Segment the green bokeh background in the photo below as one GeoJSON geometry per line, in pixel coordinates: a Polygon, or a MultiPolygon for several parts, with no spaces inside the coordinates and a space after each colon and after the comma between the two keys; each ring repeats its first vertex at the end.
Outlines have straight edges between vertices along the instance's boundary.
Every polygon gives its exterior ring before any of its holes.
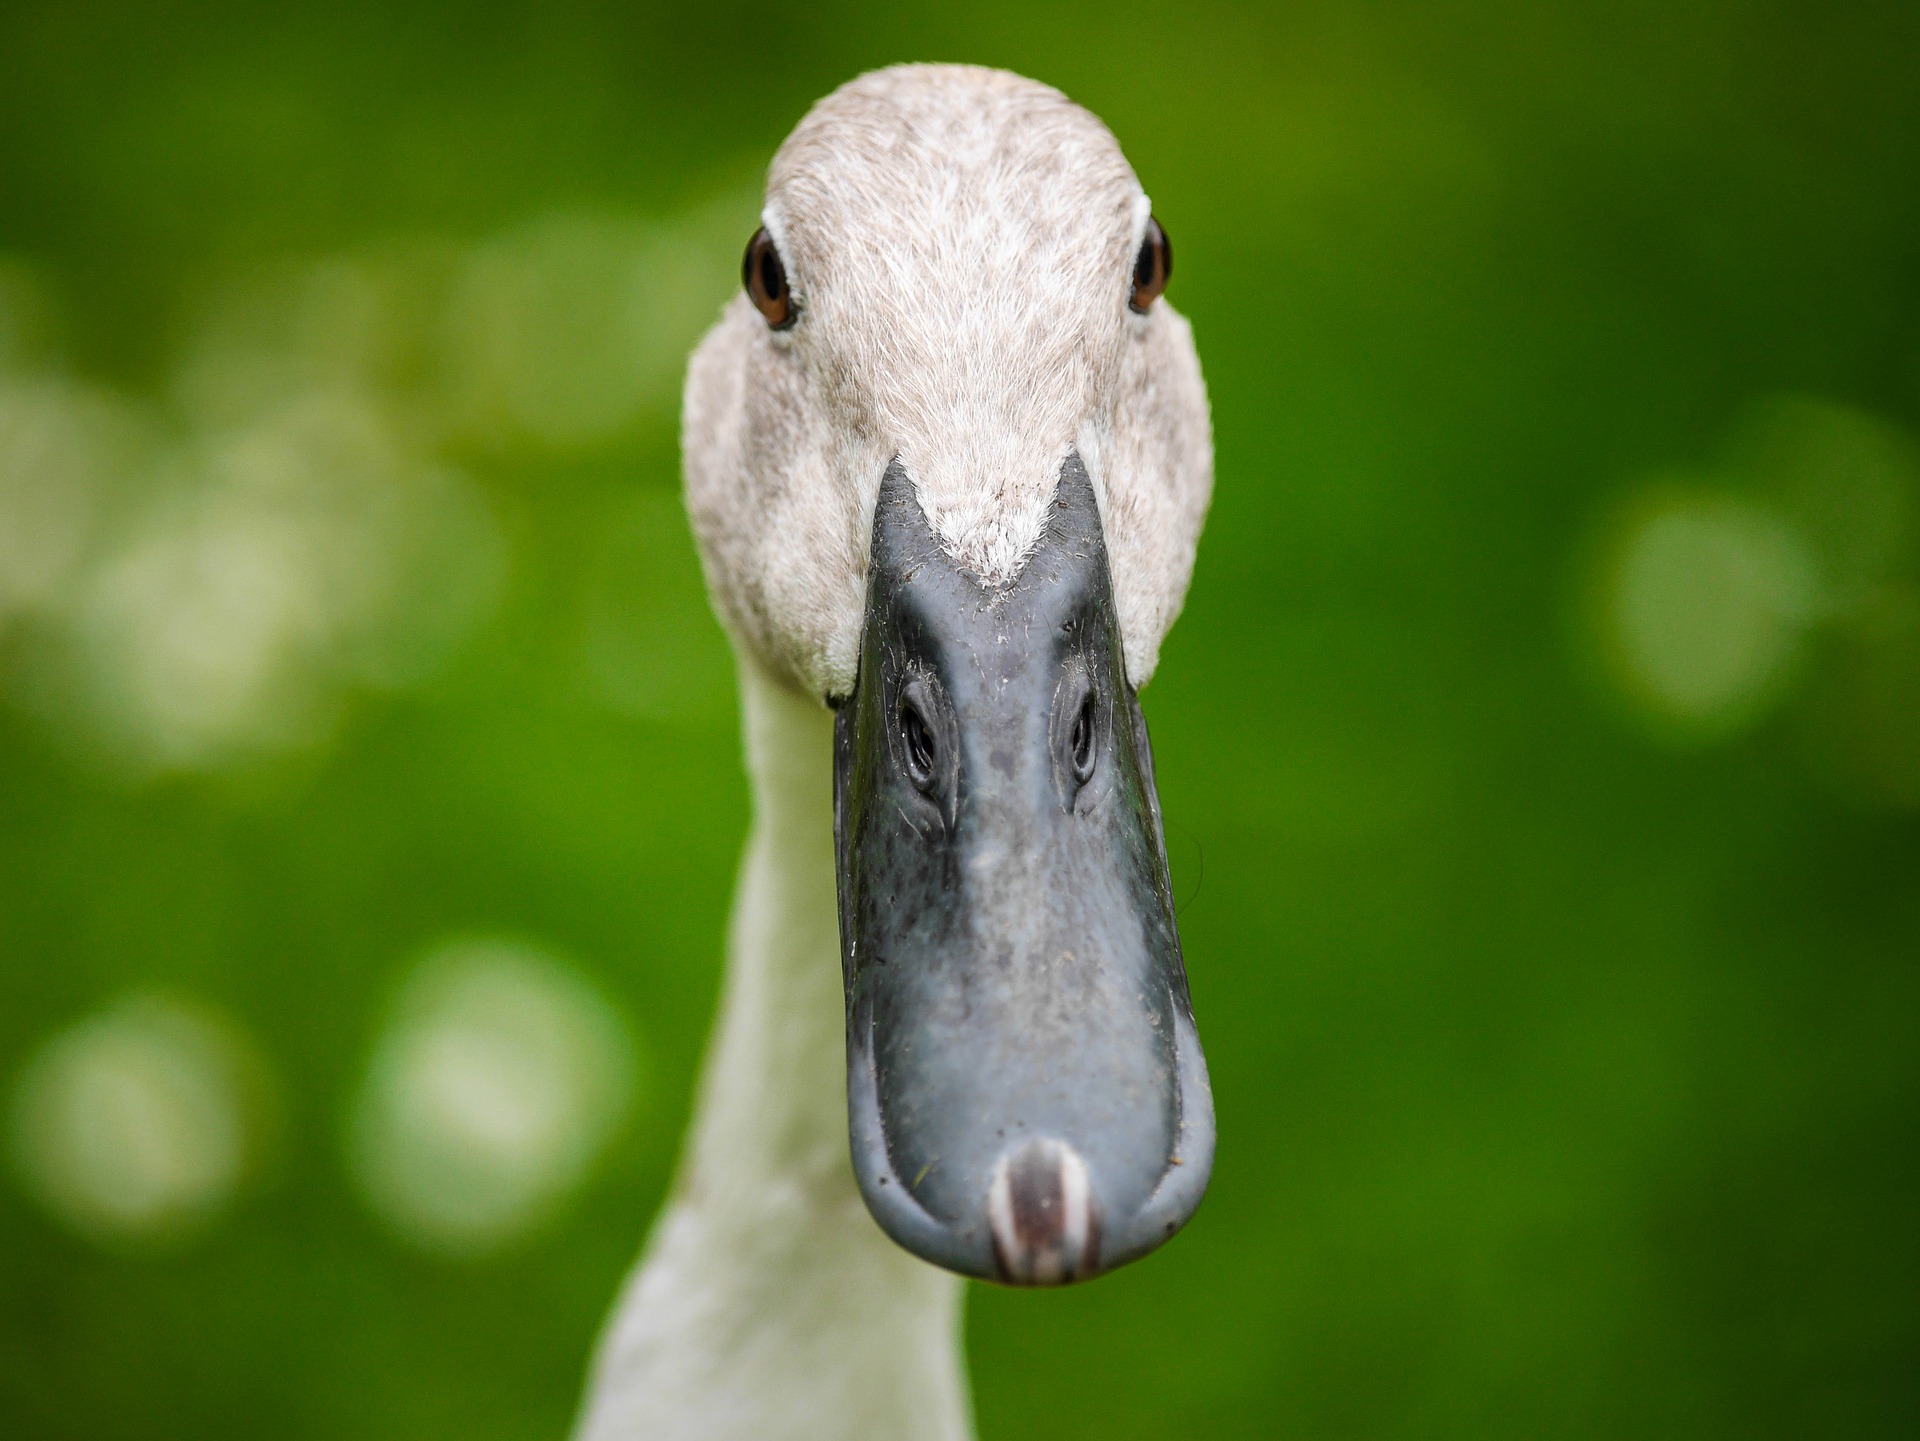
{"type": "MultiPolygon", "coordinates": [[[[966,1332],[983,1437],[1914,1436],[1920,1425],[1920,811],[1834,783],[1817,737],[1842,645],[1823,630],[1775,703],[1724,734],[1679,737],[1641,719],[1582,641],[1583,578],[1604,520],[1647,473],[1708,468],[1756,398],[1805,392],[1920,429],[1920,9],[1909,3],[1306,3],[1290,5],[550,4],[13,4],[0,11],[0,244],[57,298],[47,363],[165,408],[169,369],[223,275],[418,238],[468,245],[556,211],[670,217],[740,192],[812,99],[859,71],[903,59],[971,59],[1047,79],[1106,118],[1176,243],[1173,300],[1193,321],[1214,402],[1219,483],[1191,597],[1148,693],[1194,997],[1216,1084],[1221,1149],[1209,1201],[1175,1245],[1112,1278],[1056,1295],[973,1290],[966,1332]]],[[[135,780],[87,762],[26,704],[0,705],[0,1080],[55,1031],[133,988],[158,987],[220,1007],[253,1035],[283,1094],[278,1160],[216,1224],[170,1247],[101,1249],[0,1184],[0,1431],[10,1437],[543,1438],[564,1433],[593,1336],[664,1192],[716,994],[724,919],[746,815],[723,636],[699,607],[690,542],[607,535],[678,483],[672,406],[656,405],[612,438],[560,446],[466,441],[455,457],[491,502],[507,545],[502,599],[428,682],[395,694],[356,693],[326,739],[239,768],[135,780]],[[590,1182],[551,1225],[499,1256],[460,1263],[415,1252],[367,1212],[340,1161],[341,1116],[396,978],[439,937],[475,931],[527,937],[578,964],[628,1015],[647,1053],[643,1103],[590,1182]],[[675,619],[628,640],[687,697],[643,720],[585,680],[599,619],[588,591],[611,565],[633,606],[675,619]]],[[[711,303],[752,220],[740,204],[711,303]]]]}

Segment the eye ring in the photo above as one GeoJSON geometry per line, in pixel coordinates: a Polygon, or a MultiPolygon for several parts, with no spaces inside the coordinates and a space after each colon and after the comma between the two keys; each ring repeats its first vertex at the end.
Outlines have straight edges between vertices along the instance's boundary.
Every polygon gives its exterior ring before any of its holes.
{"type": "Polygon", "coordinates": [[[1145,314],[1165,290],[1172,271],[1172,250],[1165,230],[1151,214],[1135,262],[1129,308],[1136,313],[1145,314]]]}
{"type": "Polygon", "coordinates": [[[783,263],[773,239],[765,227],[760,227],[751,238],[742,259],[742,280],[745,291],[772,329],[781,330],[790,327],[797,317],[783,263]]]}

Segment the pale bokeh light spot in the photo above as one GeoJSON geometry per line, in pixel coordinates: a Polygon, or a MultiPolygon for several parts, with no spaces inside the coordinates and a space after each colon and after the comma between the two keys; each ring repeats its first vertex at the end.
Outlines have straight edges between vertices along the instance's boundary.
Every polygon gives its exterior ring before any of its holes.
{"type": "MultiPolygon", "coordinates": [[[[9,688],[63,748],[121,778],[244,767],[325,743],[357,690],[411,687],[429,678],[493,605],[507,569],[506,537],[480,489],[441,458],[448,445],[503,440],[561,447],[600,443],[673,414],[686,353],[737,286],[738,251],[758,205],[755,191],[740,188],[669,220],[550,213],[474,246],[416,239],[254,268],[214,286],[171,373],[171,410],[147,419],[122,399],[57,378],[43,355],[44,298],[23,269],[0,265],[0,628],[25,617],[25,644],[10,647],[9,688]]],[[[613,702],[634,715],[709,713],[726,686],[708,645],[681,645],[696,603],[681,564],[637,630],[596,611],[589,668],[613,702]],[[691,656],[678,685],[661,681],[691,656]]]]}
{"type": "Polygon", "coordinates": [[[1912,437],[1885,420],[1861,410],[1809,396],[1777,394],[1755,404],[1736,427],[1729,451],[1732,468],[1803,537],[1815,562],[1822,599],[1831,610],[1861,604],[1900,561],[1911,535],[1920,457],[1912,437]]]}
{"type": "Polygon", "coordinates": [[[60,379],[0,376],[0,626],[11,613],[31,612],[52,604],[82,559],[114,491],[138,461],[144,430],[132,410],[103,392],[60,379]]]}
{"type": "Polygon", "coordinates": [[[368,1200],[398,1234],[425,1248],[455,1255],[485,1253],[527,1234],[579,1187],[632,1104],[636,1073],[634,1043],[627,1027],[602,996],[573,970],[530,947],[498,940],[448,943],[429,956],[410,979],[376,1048],[350,1125],[350,1161],[368,1200]]]}
{"type": "Polygon", "coordinates": [[[502,565],[501,544],[486,508],[458,476],[418,461],[397,444],[377,408],[350,394],[310,393],[237,430],[212,435],[154,480],[159,494],[86,578],[69,609],[82,701],[95,733],[118,760],[137,769],[198,769],[312,741],[326,732],[351,682],[397,685],[428,670],[492,599],[502,565]]]}
{"type": "Polygon", "coordinates": [[[1752,406],[1737,428],[1728,454],[1745,481],[1804,536],[1817,570],[1826,635],[1806,714],[1815,770],[1856,804],[1902,807],[1920,805],[1920,597],[1912,570],[1915,509],[1920,503],[1920,442],[1892,421],[1859,409],[1808,395],[1770,395],[1752,406]]]}
{"type": "Polygon", "coordinates": [[[1626,696],[1650,719],[1682,734],[1723,734],[1757,717],[1784,688],[1797,666],[1816,605],[1816,572],[1805,540],[1787,521],[1759,506],[1730,495],[1676,490],[1649,494],[1627,518],[1602,577],[1601,626],[1616,678],[1626,696]]]}
{"type": "Polygon", "coordinates": [[[229,496],[194,497],[154,520],[147,532],[101,567],[79,613],[100,716],[132,750],[163,766],[192,766],[244,742],[268,744],[296,739],[314,720],[315,697],[303,685],[294,650],[323,640],[320,582],[306,538],[292,520],[229,496]]]}
{"type": "Polygon", "coordinates": [[[28,1063],[14,1092],[12,1136],[15,1165],[27,1189],[50,1213],[75,1230],[104,1242],[139,1242],[169,1238],[204,1222],[230,1202],[258,1155],[264,1126],[254,1061],[231,1027],[198,1007],[145,996],[130,998],[52,1038],[28,1063]]]}

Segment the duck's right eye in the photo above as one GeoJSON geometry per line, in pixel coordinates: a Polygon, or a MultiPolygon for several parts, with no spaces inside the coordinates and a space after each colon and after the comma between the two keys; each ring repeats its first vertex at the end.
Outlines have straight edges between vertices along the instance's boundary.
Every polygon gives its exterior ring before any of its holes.
{"type": "Polygon", "coordinates": [[[1155,217],[1149,215],[1145,234],[1136,258],[1130,307],[1136,313],[1145,314],[1164,291],[1171,273],[1172,259],[1170,243],[1164,229],[1155,217]]]}
{"type": "Polygon", "coordinates": [[[773,329],[785,329],[793,323],[796,316],[788,283],[778,251],[768,231],[762,226],[751,238],[744,254],[742,266],[743,284],[750,298],[773,329]]]}

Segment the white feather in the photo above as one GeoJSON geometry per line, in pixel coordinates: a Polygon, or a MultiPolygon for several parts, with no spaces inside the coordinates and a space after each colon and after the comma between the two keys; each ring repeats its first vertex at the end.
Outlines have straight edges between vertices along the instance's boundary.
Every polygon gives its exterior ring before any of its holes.
{"type": "MultiPolygon", "coordinates": [[[[959,1345],[959,1283],[887,1241],[861,1203],[848,1162],[843,1017],[832,846],[831,717],[820,701],[854,689],[872,516],[883,470],[899,456],[943,544],[987,584],[1011,580],[1040,539],[1067,449],[1078,446],[1100,502],[1130,680],[1144,685],[1184,596],[1212,483],[1206,399],[1187,324],[1162,300],[1141,316],[1126,305],[1149,204],[1101,122],[1050,88],[1005,73],[967,67],[910,65],[861,77],[815,106],[774,159],[764,212],[801,309],[796,325],[776,333],[745,298],[735,298],[690,362],[683,431],[688,504],[714,600],[740,650],[746,749],[756,806],[731,929],[726,993],[678,1183],[601,1344],[578,1434],[585,1441],[960,1441],[972,1432],[959,1345]]],[[[1086,1226],[1083,1177],[1074,1215],[1086,1226]]]]}

